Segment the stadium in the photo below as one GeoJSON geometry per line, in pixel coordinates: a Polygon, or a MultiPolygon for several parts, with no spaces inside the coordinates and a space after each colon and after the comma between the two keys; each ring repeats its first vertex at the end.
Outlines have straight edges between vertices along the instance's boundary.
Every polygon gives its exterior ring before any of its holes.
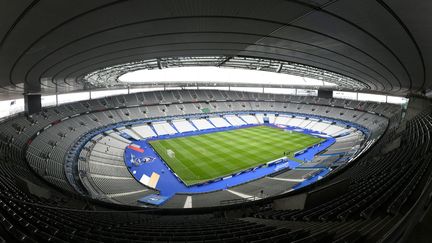
{"type": "Polygon", "coordinates": [[[0,243],[5,242],[429,242],[431,237],[432,159],[432,74],[431,18],[432,4],[427,1],[347,0],[279,0],[261,1],[153,0],[66,1],[25,0],[0,2],[0,197],[0,243]]]}

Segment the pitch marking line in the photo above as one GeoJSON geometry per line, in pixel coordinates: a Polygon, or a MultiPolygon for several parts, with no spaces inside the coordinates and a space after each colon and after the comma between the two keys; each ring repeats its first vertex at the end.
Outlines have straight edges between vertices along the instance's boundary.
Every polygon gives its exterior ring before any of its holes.
{"type": "Polygon", "coordinates": [[[294,182],[302,182],[306,179],[293,179],[283,178],[271,177],[267,177],[267,178],[275,180],[285,181],[294,182]]]}
{"type": "Polygon", "coordinates": [[[234,191],[230,190],[225,190],[227,191],[242,198],[246,198],[252,200],[257,200],[262,198],[254,196],[249,195],[234,191]],[[253,198],[255,199],[252,199],[253,198]]]}
{"type": "Polygon", "coordinates": [[[183,208],[192,208],[192,196],[187,196],[187,197],[184,204],[183,208]]]}

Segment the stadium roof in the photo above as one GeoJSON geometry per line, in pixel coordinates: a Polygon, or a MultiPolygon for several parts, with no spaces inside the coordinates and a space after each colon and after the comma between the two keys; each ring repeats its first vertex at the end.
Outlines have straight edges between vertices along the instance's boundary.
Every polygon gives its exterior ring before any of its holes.
{"type": "Polygon", "coordinates": [[[273,60],[294,65],[307,66],[336,75],[341,75],[365,85],[361,89],[394,94],[406,94],[412,92],[421,92],[431,88],[432,52],[432,23],[431,18],[432,2],[421,0],[358,0],[354,1],[338,0],[280,0],[276,1],[228,0],[154,0],[150,1],[134,0],[94,0],[56,1],[22,0],[22,1],[0,1],[0,85],[2,94],[23,92],[62,93],[86,88],[84,78],[91,73],[113,66],[156,59],[156,65],[165,59],[202,56],[227,57],[218,64],[223,65],[231,60],[245,58],[273,60]]]}

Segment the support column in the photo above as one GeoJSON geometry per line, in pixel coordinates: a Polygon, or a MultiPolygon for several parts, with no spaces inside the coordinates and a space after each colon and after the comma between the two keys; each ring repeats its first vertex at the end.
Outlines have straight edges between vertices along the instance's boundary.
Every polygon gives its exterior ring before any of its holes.
{"type": "Polygon", "coordinates": [[[41,101],[41,95],[39,94],[24,94],[24,106],[25,104],[24,110],[26,115],[31,115],[40,112],[42,108],[41,101]]]}
{"type": "Polygon", "coordinates": [[[55,85],[56,89],[55,88],[56,91],[56,108],[58,105],[58,85],[56,81],[56,87],[55,85]]]}

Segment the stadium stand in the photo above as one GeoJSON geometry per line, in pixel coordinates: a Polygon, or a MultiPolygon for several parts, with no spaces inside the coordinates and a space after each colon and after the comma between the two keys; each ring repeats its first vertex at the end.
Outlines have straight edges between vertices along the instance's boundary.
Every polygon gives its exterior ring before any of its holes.
{"type": "Polygon", "coordinates": [[[197,129],[202,130],[213,128],[215,127],[209,122],[205,119],[191,119],[191,121],[197,129]]]}
{"type": "Polygon", "coordinates": [[[131,131],[132,130],[136,133],[142,138],[147,138],[156,136],[156,133],[147,125],[141,125],[139,126],[135,126],[131,127],[131,131]]]}
{"type": "Polygon", "coordinates": [[[189,122],[190,121],[184,120],[176,120],[172,122],[173,124],[179,132],[186,132],[195,131],[196,129],[196,128],[192,126],[189,122]]]}
{"type": "Polygon", "coordinates": [[[259,123],[255,116],[251,115],[240,115],[239,117],[248,124],[257,124],[259,123]]]}
{"type": "MultiPolygon", "coordinates": [[[[430,115],[421,114],[415,119],[409,122],[408,126],[402,137],[405,138],[400,148],[384,155],[363,160],[355,165],[352,169],[341,175],[341,178],[350,178],[349,192],[322,205],[308,209],[298,210],[267,210],[256,214],[255,217],[282,220],[297,220],[329,222],[333,220],[341,220],[345,222],[355,219],[359,222],[371,222],[368,226],[363,226],[354,231],[347,234],[341,240],[358,240],[368,234],[377,233],[387,227],[393,227],[391,221],[399,217],[398,212],[402,209],[402,205],[407,202],[407,195],[415,192],[415,187],[420,181],[427,182],[422,176],[430,166],[430,158],[427,151],[430,146],[429,140],[430,132],[430,125],[421,128],[417,125],[431,118],[430,115]],[[417,137],[412,135],[413,130],[420,132],[417,137]],[[375,218],[377,222],[370,221],[375,218]]],[[[422,191],[420,186],[416,192],[422,191]]]]}
{"type": "MultiPolygon", "coordinates": [[[[68,119],[61,123],[55,125],[35,138],[30,145],[27,155],[29,161],[38,161],[43,160],[44,156],[48,157],[52,164],[43,167],[30,164],[42,176],[53,182],[61,180],[64,188],[71,189],[67,182],[74,184],[73,180],[65,177],[63,160],[66,156],[67,150],[67,145],[61,146],[55,146],[50,153],[38,150],[37,148],[45,147],[46,141],[43,135],[48,136],[61,130],[69,123],[74,123],[75,120],[81,119],[90,120],[101,125],[108,125],[108,123],[99,123],[105,119],[101,116],[106,116],[112,119],[112,123],[129,121],[129,119],[119,116],[115,116],[112,114],[119,114],[118,110],[123,110],[124,108],[116,110],[90,113],[68,119]],[[50,158],[54,153],[58,156],[50,158]]],[[[174,134],[178,132],[167,122],[161,121],[151,123],[151,126],[141,125],[130,127],[141,137],[146,137],[160,135],[174,134]]],[[[118,144],[104,147],[95,146],[95,151],[102,153],[107,153],[118,158],[123,155],[121,150],[116,149],[123,148],[132,141],[120,136],[117,132],[107,131],[104,134],[112,138],[110,142],[118,144]]],[[[333,154],[351,151],[351,146],[358,145],[363,140],[362,135],[355,136],[356,133],[351,132],[348,136],[337,138],[338,142],[330,147],[324,154],[333,154]]],[[[377,124],[371,124],[362,120],[353,119],[352,122],[356,122],[369,128],[371,139],[379,135],[385,127],[387,122],[386,119],[371,115],[372,119],[376,119],[377,124]],[[381,124],[377,122],[381,119],[381,124]]],[[[181,124],[190,124],[201,130],[214,128],[210,119],[199,118],[201,119],[191,119],[191,123],[185,121],[181,124]]],[[[293,126],[311,123],[305,123],[303,118],[296,117],[292,118],[281,116],[277,116],[275,122],[276,123],[281,119],[285,119],[284,124],[289,124],[293,126]]],[[[220,121],[229,121],[236,125],[246,125],[246,122],[236,115],[227,115],[220,121]]],[[[55,141],[56,144],[62,142],[63,145],[69,142],[70,148],[77,139],[80,133],[76,132],[75,137],[70,134],[64,135],[67,139],[55,141]]],[[[308,128],[321,132],[333,125],[316,121],[314,125],[308,128]]],[[[285,110],[290,106],[296,111],[294,104],[281,105],[284,103],[279,103],[279,108],[274,107],[272,111],[285,110]]],[[[236,105],[238,106],[231,105],[237,102],[226,102],[232,106],[240,110],[251,110],[250,106],[236,105]]],[[[165,105],[158,105],[160,108],[153,108],[148,110],[164,110],[165,105]]],[[[148,118],[161,116],[155,113],[153,114],[146,114],[148,118]]],[[[81,133],[90,130],[88,125],[85,129],[81,129],[81,133]]],[[[246,119],[251,120],[252,116],[245,114],[246,119]]],[[[121,176],[117,176],[120,181],[126,179],[121,176]]],[[[159,96],[163,96],[164,92],[159,92],[159,96]]],[[[195,91],[197,97],[201,92],[195,91]]],[[[243,97],[250,95],[244,92],[243,97]]],[[[224,93],[228,96],[232,94],[228,92],[224,93]]],[[[364,117],[362,113],[358,117],[364,117]]],[[[129,175],[128,180],[133,179],[129,175]]],[[[110,180],[103,180],[109,183],[110,180]]],[[[215,103],[219,106],[220,102],[215,103]]],[[[140,196],[140,193],[135,196],[140,196]]],[[[247,104],[243,102],[240,104],[247,104]]],[[[72,132],[75,131],[68,129],[72,132]]]]}
{"type": "Polygon", "coordinates": [[[228,127],[232,125],[230,124],[226,121],[226,120],[221,117],[210,117],[209,120],[214,126],[219,128],[224,127],[228,127]]]}
{"type": "Polygon", "coordinates": [[[432,231],[432,63],[432,1],[348,0],[239,0],[231,1],[175,0],[49,1],[0,1],[0,243],[19,242],[201,242],[252,243],[275,242],[315,243],[372,242],[389,243],[430,242],[432,231]]]}
{"type": "MultiPolygon", "coordinates": [[[[402,138],[401,148],[384,155],[364,158],[331,180],[350,178],[350,184],[348,192],[321,205],[307,209],[278,210],[270,209],[272,204],[262,205],[253,218],[248,217],[234,220],[239,224],[252,225],[264,229],[259,232],[254,230],[256,241],[270,235],[275,239],[371,239],[400,219],[400,214],[409,209],[413,198],[421,192],[422,185],[428,181],[423,177],[430,169],[430,133],[432,129],[432,118],[430,114],[422,114],[408,122],[402,138]],[[289,222],[275,226],[278,220],[289,222]],[[394,158],[398,158],[396,164],[394,158]]],[[[46,118],[41,114],[31,118],[39,122],[31,122],[26,117],[19,117],[2,124],[3,128],[11,125],[12,129],[2,129],[2,149],[8,149],[9,153],[2,153],[2,224],[8,235],[21,240],[111,240],[117,237],[140,240],[151,239],[155,240],[184,239],[193,240],[189,234],[179,232],[193,230],[190,219],[180,219],[186,222],[183,226],[175,224],[179,233],[167,233],[157,226],[158,221],[163,220],[163,216],[139,216],[143,214],[126,213],[132,217],[137,217],[138,221],[124,221],[134,225],[135,234],[131,234],[121,224],[120,213],[108,213],[112,219],[98,218],[103,213],[66,209],[47,200],[24,192],[16,186],[15,177],[45,183],[30,172],[20,150],[35,133],[50,125],[49,121],[53,122],[62,118],[59,114],[52,114],[46,118]],[[77,220],[87,220],[90,224],[99,226],[93,231],[84,233],[85,224],[73,224],[77,220]],[[151,229],[140,227],[138,222],[144,220],[147,226],[150,221],[154,227],[151,232],[158,233],[148,235],[151,229]],[[32,224],[33,218],[39,219],[38,225],[32,224]]],[[[121,150],[130,142],[114,131],[95,136],[87,148],[81,151],[88,153],[80,156],[79,171],[86,171],[86,177],[100,197],[95,198],[115,203],[135,205],[137,197],[153,193],[152,189],[143,187],[132,178],[124,166],[121,150]]],[[[82,128],[90,129],[106,125],[99,114],[91,113],[53,125],[38,135],[28,147],[27,156],[29,164],[44,179],[67,191],[74,191],[61,171],[64,167],[61,163],[66,153],[68,143],[73,144],[75,131],[82,128]],[[56,155],[57,151],[64,153],[56,155]]],[[[193,195],[189,202],[195,207],[214,205],[220,206],[219,200],[224,197],[224,202],[230,205],[234,202],[249,202],[251,198],[281,192],[287,189],[288,184],[303,180],[317,169],[291,170],[272,177],[268,177],[235,187],[227,191],[193,195]],[[269,182],[272,186],[272,191],[265,186],[269,182]]],[[[318,121],[306,123],[299,121],[294,124],[302,124],[306,127],[330,131],[336,134],[344,129],[352,131],[347,135],[338,138],[338,146],[329,150],[337,151],[352,146],[359,141],[359,132],[331,125],[322,126],[318,121]]],[[[206,235],[212,235],[214,239],[241,239],[242,235],[227,232],[236,232],[235,228],[226,226],[226,230],[215,230],[212,224],[206,223],[200,226],[209,228],[209,232],[204,231],[195,239],[200,240],[205,239],[206,235]]],[[[130,127],[139,136],[143,138],[155,135],[147,124],[130,127]]],[[[179,194],[165,204],[164,208],[175,208],[179,205],[184,206],[188,196],[179,194]]],[[[211,221],[219,221],[221,225],[229,225],[229,219],[218,218],[211,221]]],[[[372,130],[380,125],[365,122],[372,130]]],[[[121,122],[121,118],[113,115],[111,119],[115,122],[121,122]]],[[[62,116],[73,115],[66,112],[62,116]]],[[[164,228],[174,227],[165,224],[164,228]]],[[[43,114],[51,113],[47,109],[43,114]]],[[[188,121],[182,120],[181,125],[188,121]]],[[[108,119],[110,115],[104,112],[108,119]]],[[[245,233],[244,237],[251,237],[245,233]]]]}
{"type": "Polygon", "coordinates": [[[169,123],[165,122],[156,122],[152,123],[152,126],[158,135],[162,135],[173,134],[177,133],[177,132],[169,123]]]}
{"type": "MultiPolygon", "coordinates": [[[[246,125],[246,122],[241,119],[237,116],[233,115],[227,115],[226,117],[225,115],[225,119],[232,125],[235,126],[239,126],[246,125]]],[[[234,107],[234,111],[235,110],[239,109],[240,110],[238,107],[234,107]]]]}
{"type": "MultiPolygon", "coordinates": [[[[178,240],[187,241],[253,241],[258,242],[271,240],[276,241],[348,241],[375,241],[383,233],[391,229],[411,207],[421,193],[431,169],[429,152],[431,148],[432,115],[423,113],[407,123],[406,130],[400,135],[403,139],[400,148],[383,155],[365,157],[349,169],[331,180],[349,179],[349,191],[342,195],[325,201],[320,205],[306,209],[277,210],[271,209],[271,204],[264,204],[260,206],[259,212],[253,213],[251,217],[243,217],[236,219],[229,219],[211,214],[184,216],[159,216],[154,214],[122,211],[86,211],[63,207],[61,202],[41,198],[24,192],[18,187],[14,178],[20,177],[42,182],[35,177],[20,160],[9,162],[2,157],[0,202],[2,206],[0,223],[7,239],[12,238],[22,241],[111,241],[115,240],[160,241],[178,240]],[[19,174],[12,168],[20,167],[19,174]]],[[[261,181],[257,181],[254,187],[238,186],[237,190],[243,192],[257,192],[261,181]]],[[[199,204],[204,200],[213,201],[213,196],[197,195],[191,202],[199,204]]],[[[295,178],[302,179],[312,171],[301,171],[307,174],[289,171],[295,178]]],[[[168,203],[179,204],[186,202],[185,196],[177,195],[176,200],[168,203]]],[[[225,190],[224,194],[235,200],[242,197],[225,190]]],[[[108,135],[98,139],[108,139],[108,135]]],[[[2,148],[9,145],[2,143],[2,148]]],[[[97,173],[112,173],[107,171],[97,173]]],[[[129,184],[125,189],[130,190],[129,184]]],[[[278,175],[279,179],[285,175],[278,175]]],[[[214,197],[221,197],[215,193],[214,197]]]]}

